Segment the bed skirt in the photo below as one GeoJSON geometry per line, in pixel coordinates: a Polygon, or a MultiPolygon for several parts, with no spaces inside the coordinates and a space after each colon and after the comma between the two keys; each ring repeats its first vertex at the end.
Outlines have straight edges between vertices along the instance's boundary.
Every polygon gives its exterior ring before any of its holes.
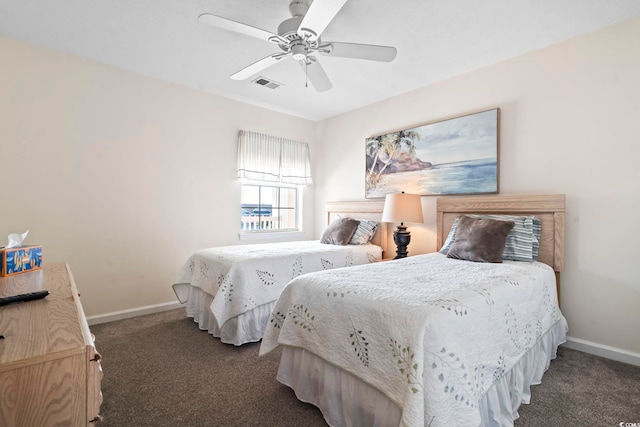
{"type": "MultiPolygon", "coordinates": [[[[284,346],[277,376],[277,380],[293,389],[299,400],[315,405],[319,408],[328,424],[333,427],[377,427],[400,426],[401,409],[383,394],[354,376],[329,363],[309,352],[302,349],[284,346]]],[[[558,346],[566,341],[567,324],[563,317],[529,350],[511,370],[503,375],[487,392],[480,402],[481,426],[512,426],[515,419],[519,418],[518,409],[521,404],[530,402],[530,385],[540,384],[543,375],[549,367],[551,360],[556,358],[558,346]]],[[[431,420],[425,420],[425,425],[430,425],[431,420]]]]}
{"type": "Polygon", "coordinates": [[[275,301],[270,303],[259,306],[249,311],[230,319],[220,327],[213,314],[210,308],[213,300],[213,296],[196,287],[185,285],[188,289],[184,288],[181,290],[186,291],[186,312],[187,316],[193,318],[201,330],[205,330],[215,337],[220,338],[223,343],[232,344],[238,346],[247,343],[260,341],[262,338],[275,301]]]}

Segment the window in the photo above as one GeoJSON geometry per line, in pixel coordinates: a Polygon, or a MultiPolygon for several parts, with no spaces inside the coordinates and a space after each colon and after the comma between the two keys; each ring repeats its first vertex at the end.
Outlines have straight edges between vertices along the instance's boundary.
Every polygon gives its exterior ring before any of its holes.
{"type": "Polygon", "coordinates": [[[298,225],[298,188],[294,186],[277,186],[257,184],[243,184],[241,188],[241,231],[297,231],[301,228],[298,225]]]}
{"type": "Polygon", "coordinates": [[[240,130],[238,148],[238,177],[242,180],[241,191],[240,222],[241,236],[288,232],[293,231],[301,231],[300,223],[303,186],[311,183],[310,165],[308,144],[273,136],[240,130]]]}

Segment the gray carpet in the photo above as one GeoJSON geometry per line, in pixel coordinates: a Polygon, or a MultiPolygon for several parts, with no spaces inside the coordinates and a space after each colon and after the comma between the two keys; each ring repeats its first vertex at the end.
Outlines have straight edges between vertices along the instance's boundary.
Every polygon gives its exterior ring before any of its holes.
{"type": "MultiPolygon", "coordinates": [[[[101,409],[102,427],[249,426],[326,426],[320,410],[297,400],[293,391],[275,380],[280,353],[276,351],[258,358],[259,343],[236,347],[224,344],[198,328],[192,319],[186,317],[184,308],[130,319],[92,326],[91,330],[96,336],[96,345],[102,356],[103,371],[102,388],[104,399],[101,409]]],[[[532,387],[532,404],[521,406],[515,426],[618,426],[621,422],[640,423],[640,368],[567,349],[561,348],[557,359],[552,364],[541,385],[532,387]]]]}

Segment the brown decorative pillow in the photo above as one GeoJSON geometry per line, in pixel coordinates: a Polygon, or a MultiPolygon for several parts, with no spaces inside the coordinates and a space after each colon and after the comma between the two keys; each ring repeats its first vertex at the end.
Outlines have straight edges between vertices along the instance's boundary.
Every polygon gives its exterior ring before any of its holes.
{"type": "Polygon", "coordinates": [[[340,218],[333,221],[325,230],[320,241],[321,243],[339,245],[347,245],[354,234],[360,222],[352,218],[340,218]]]}
{"type": "Polygon", "coordinates": [[[458,227],[454,242],[447,254],[447,257],[478,262],[502,263],[502,255],[505,247],[507,236],[515,224],[513,221],[505,221],[490,219],[475,219],[467,216],[463,216],[459,218],[458,227]]]}

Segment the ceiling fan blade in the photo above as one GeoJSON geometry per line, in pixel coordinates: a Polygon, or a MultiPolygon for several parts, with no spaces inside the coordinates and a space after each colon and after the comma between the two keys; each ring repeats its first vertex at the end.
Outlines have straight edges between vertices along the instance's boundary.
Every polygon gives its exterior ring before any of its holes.
{"type": "Polygon", "coordinates": [[[289,55],[288,53],[275,53],[264,58],[246,67],[230,76],[231,79],[236,80],[244,80],[261,71],[273,65],[289,55]]]}
{"type": "Polygon", "coordinates": [[[309,36],[313,38],[318,38],[324,31],[333,18],[334,18],[347,1],[348,0],[314,0],[311,4],[302,21],[299,26],[298,33],[301,37],[309,36]]]}
{"type": "Polygon", "coordinates": [[[396,57],[397,51],[396,47],[375,45],[337,42],[326,42],[321,45],[321,52],[323,47],[328,47],[329,51],[325,53],[330,56],[342,57],[369,60],[386,62],[390,62],[396,57]]]}
{"type": "Polygon", "coordinates": [[[207,13],[203,13],[198,18],[200,22],[216,27],[253,37],[266,41],[273,37],[278,37],[277,35],[265,30],[260,29],[249,25],[237,22],[232,20],[207,13]]]}
{"type": "Polygon", "coordinates": [[[302,68],[313,85],[317,92],[324,92],[330,90],[333,86],[325,72],[323,68],[320,64],[315,57],[308,56],[305,62],[304,60],[299,62],[302,68]]]}

